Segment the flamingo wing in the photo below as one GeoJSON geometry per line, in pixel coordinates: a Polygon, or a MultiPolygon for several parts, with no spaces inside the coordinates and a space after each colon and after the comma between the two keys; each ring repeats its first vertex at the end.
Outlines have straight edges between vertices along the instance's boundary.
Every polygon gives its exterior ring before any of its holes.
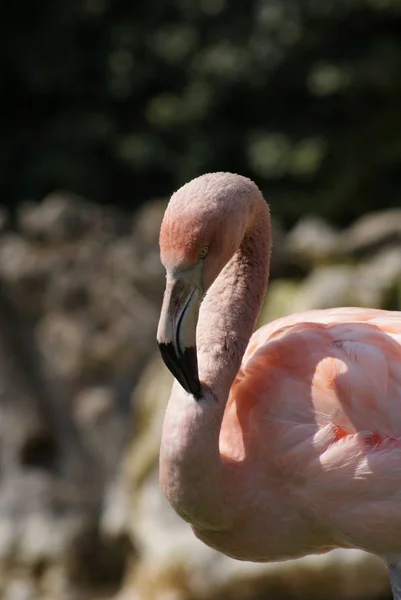
{"type": "MultiPolygon", "coordinates": [[[[252,336],[240,370],[232,387],[226,410],[236,454],[240,444],[243,455],[263,456],[269,477],[290,487],[300,506],[326,527],[331,529],[338,545],[359,546],[377,553],[401,552],[401,384],[401,312],[346,308],[321,311],[311,311],[278,320],[260,329],[252,336]]],[[[230,445],[223,432],[223,443],[230,445]]]]}

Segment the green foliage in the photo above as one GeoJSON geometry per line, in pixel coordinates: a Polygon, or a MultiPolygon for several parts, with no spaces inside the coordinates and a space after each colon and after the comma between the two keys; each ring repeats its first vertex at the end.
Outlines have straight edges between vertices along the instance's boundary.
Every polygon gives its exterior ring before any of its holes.
{"type": "Polygon", "coordinates": [[[370,209],[401,205],[401,0],[252,0],[234,3],[227,0],[148,0],[144,3],[103,0],[45,0],[22,4],[5,0],[6,19],[0,21],[3,93],[2,135],[0,141],[0,178],[1,202],[10,203],[29,197],[37,199],[56,188],[66,188],[97,201],[135,207],[153,196],[168,195],[188,179],[210,170],[230,170],[249,175],[257,181],[278,215],[289,225],[305,212],[315,212],[342,225],[370,209]]]}

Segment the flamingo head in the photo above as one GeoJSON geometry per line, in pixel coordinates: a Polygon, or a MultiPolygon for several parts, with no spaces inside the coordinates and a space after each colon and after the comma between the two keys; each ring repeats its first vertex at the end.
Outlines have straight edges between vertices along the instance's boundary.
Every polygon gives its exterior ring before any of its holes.
{"type": "Polygon", "coordinates": [[[247,200],[251,192],[258,188],[251,181],[241,176],[228,173],[210,173],[197,178],[180,188],[171,198],[165,213],[161,227],[160,238],[161,261],[166,269],[166,286],[157,333],[157,340],[162,357],[166,365],[184,389],[198,399],[202,396],[198,371],[196,345],[196,330],[201,300],[218,275],[240,246],[244,235],[247,223],[247,200]]]}

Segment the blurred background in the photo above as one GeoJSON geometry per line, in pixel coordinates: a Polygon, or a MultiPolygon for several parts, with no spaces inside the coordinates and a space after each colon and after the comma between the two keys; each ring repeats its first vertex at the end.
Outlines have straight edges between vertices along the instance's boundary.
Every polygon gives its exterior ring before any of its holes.
{"type": "Polygon", "coordinates": [[[0,54],[2,98],[0,152],[0,597],[5,600],[269,600],[314,599],[384,600],[390,598],[386,571],[378,559],[358,552],[338,552],[275,565],[254,565],[232,561],[203,546],[171,511],[157,489],[157,464],[161,423],[172,380],[155,352],[155,331],[165,281],[158,254],[158,231],[168,196],[183,183],[206,171],[229,170],[252,177],[272,206],[275,242],[271,282],[259,323],[299,310],[348,305],[401,309],[401,0],[251,0],[235,3],[224,0],[148,0],[142,3],[105,0],[39,0],[31,3],[2,0],[0,54]]]}

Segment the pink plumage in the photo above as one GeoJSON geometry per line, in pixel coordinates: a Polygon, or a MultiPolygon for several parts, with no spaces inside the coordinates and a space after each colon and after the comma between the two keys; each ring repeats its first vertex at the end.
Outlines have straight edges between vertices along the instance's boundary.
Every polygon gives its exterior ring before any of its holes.
{"type": "MultiPolygon", "coordinates": [[[[294,529],[301,531],[303,539],[307,541],[308,521],[303,519],[306,514],[324,529],[320,540],[312,541],[309,551],[318,551],[320,546],[359,547],[378,554],[400,553],[401,496],[401,313],[355,308],[340,308],[326,311],[311,311],[279,320],[258,330],[252,337],[241,366],[230,392],[221,429],[221,451],[228,456],[238,453],[239,440],[242,440],[242,459],[255,465],[262,453],[262,460],[266,457],[264,473],[267,488],[274,493],[281,515],[268,513],[265,518],[270,521],[268,531],[278,529],[274,552],[284,557],[300,553],[294,541],[294,529]],[[283,513],[294,515],[286,537],[280,521],[283,513]],[[283,508],[290,502],[292,509],[283,508]]],[[[254,509],[259,513],[260,506],[256,495],[254,509]]]]}
{"type": "Polygon", "coordinates": [[[267,283],[271,243],[269,210],[256,184],[245,178],[224,172],[198,177],[173,195],[162,224],[160,240],[162,260],[167,270],[167,285],[157,337],[166,363],[176,377],[166,414],[161,451],[160,480],[164,492],[178,514],[190,522],[198,538],[228,555],[244,560],[271,561],[326,551],[336,547],[356,547],[381,555],[390,566],[394,597],[399,599],[400,575],[398,567],[401,545],[401,312],[354,308],[309,311],[276,320],[251,335],[267,283]]]}

